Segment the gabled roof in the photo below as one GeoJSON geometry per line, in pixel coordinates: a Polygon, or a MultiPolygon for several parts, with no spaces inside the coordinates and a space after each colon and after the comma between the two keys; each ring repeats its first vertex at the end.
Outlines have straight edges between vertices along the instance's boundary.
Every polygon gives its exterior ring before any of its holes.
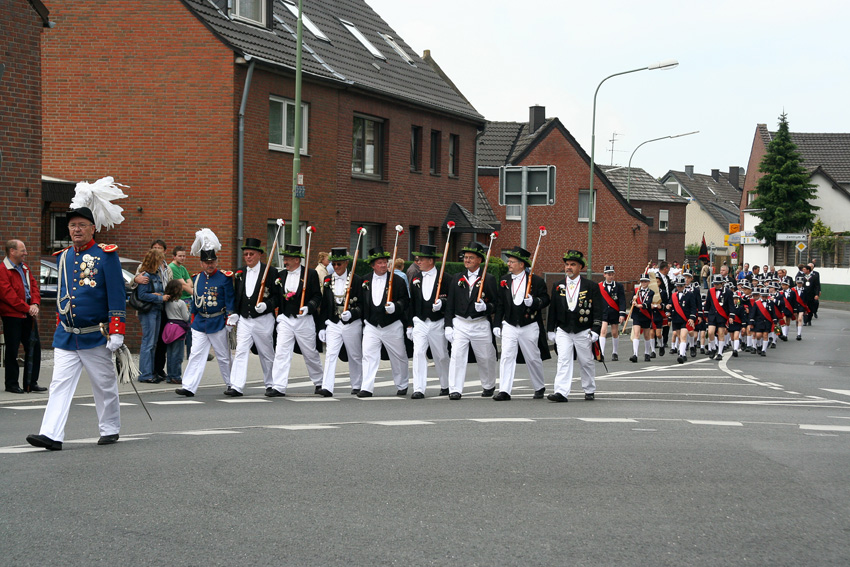
{"type": "Polygon", "coordinates": [[[502,166],[515,164],[522,160],[523,155],[535,141],[545,136],[557,118],[548,118],[536,131],[530,134],[528,123],[487,121],[485,130],[479,142],[479,167],[492,167],[497,168],[502,166]]]}
{"type": "Polygon", "coordinates": [[[486,223],[498,230],[501,225],[499,217],[496,214],[489,202],[489,201],[479,183],[476,187],[475,204],[476,217],[486,223]]]}
{"type": "MultiPolygon", "coordinates": [[[[790,132],[791,140],[796,146],[803,160],[802,164],[809,172],[813,172],[819,167],[826,171],[833,180],[840,184],[850,184],[850,133],[806,133],[790,132]]],[[[777,132],[770,132],[765,124],[758,124],[758,130],[766,149],[777,132]]]]}
{"type": "Polygon", "coordinates": [[[611,166],[599,165],[600,168],[623,196],[629,196],[631,201],[651,201],[687,204],[688,200],[672,193],[642,168],[631,168],[630,173],[628,168],[620,166],[611,166]]]}
{"type": "Polygon", "coordinates": [[[694,173],[691,177],[686,172],[670,170],[662,179],[666,180],[672,177],[700,204],[719,225],[725,229],[730,222],[738,222],[740,215],[740,205],[742,194],[741,190],[732,186],[728,180],[728,174],[719,174],[717,181],[710,175],[694,173]]]}
{"type": "MultiPolygon", "coordinates": [[[[342,87],[354,87],[466,119],[481,125],[485,119],[427,63],[413,51],[364,0],[336,0],[332,2],[312,2],[303,6],[303,12],[330,41],[319,40],[304,25],[303,40],[302,71],[305,78],[334,83],[342,87]],[[352,23],[385,58],[374,57],[342,23],[341,19],[352,23]],[[391,36],[413,62],[409,65],[380,34],[391,36]]],[[[294,71],[296,67],[296,19],[282,0],[265,0],[273,3],[274,18],[273,25],[267,28],[229,17],[226,0],[182,0],[185,5],[226,45],[239,55],[257,58],[260,62],[294,71]]]]}
{"type": "Polygon", "coordinates": [[[497,228],[485,222],[457,202],[453,202],[443,223],[444,227],[449,221],[453,221],[456,227],[455,230],[459,233],[492,233],[497,228]]]}

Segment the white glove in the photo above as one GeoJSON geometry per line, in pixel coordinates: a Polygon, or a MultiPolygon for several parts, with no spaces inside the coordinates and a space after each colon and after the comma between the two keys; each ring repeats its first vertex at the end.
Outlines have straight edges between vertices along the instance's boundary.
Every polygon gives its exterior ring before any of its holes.
{"type": "Polygon", "coordinates": [[[554,332],[548,332],[547,335],[547,339],[550,341],[554,342],[556,338],[556,333],[554,332]]]}
{"type": "Polygon", "coordinates": [[[453,328],[451,327],[447,327],[444,329],[444,333],[446,338],[449,343],[453,342],[453,328]]]}
{"type": "Polygon", "coordinates": [[[443,303],[441,299],[437,299],[434,303],[432,307],[432,312],[437,312],[441,310],[443,303]]]}
{"type": "Polygon", "coordinates": [[[110,334],[106,346],[111,352],[115,352],[123,345],[124,341],[124,335],[118,334],[110,334]]]}
{"type": "Polygon", "coordinates": [[[412,341],[413,339],[413,329],[412,327],[408,327],[407,329],[406,327],[406,335],[407,339],[412,341]]]}
{"type": "Polygon", "coordinates": [[[395,304],[392,302],[388,302],[385,306],[385,310],[387,314],[393,314],[395,311],[395,304]]]}
{"type": "Polygon", "coordinates": [[[341,313],[340,317],[341,321],[346,322],[350,321],[352,317],[351,311],[347,310],[341,313]]]}
{"type": "Polygon", "coordinates": [[[589,335],[591,343],[592,342],[594,342],[598,340],[599,338],[599,334],[593,331],[590,331],[590,335],[589,335]]]}
{"type": "Polygon", "coordinates": [[[226,325],[231,327],[236,325],[238,323],[239,319],[239,315],[234,313],[234,314],[229,315],[227,319],[226,325]]]}
{"type": "Polygon", "coordinates": [[[526,307],[531,307],[533,302],[533,297],[529,295],[529,296],[524,299],[523,302],[526,307]]]}
{"type": "Polygon", "coordinates": [[[474,305],[476,312],[477,312],[481,313],[486,311],[487,307],[484,301],[477,301],[474,305]]]}
{"type": "Polygon", "coordinates": [[[306,305],[302,307],[301,308],[297,317],[301,318],[307,316],[309,309],[306,305]]]}
{"type": "Polygon", "coordinates": [[[318,335],[319,340],[323,343],[326,343],[326,329],[321,329],[323,330],[319,330],[318,335]]]}
{"type": "Polygon", "coordinates": [[[501,328],[499,327],[494,327],[492,331],[494,336],[498,338],[501,336],[501,328]]]}
{"type": "Polygon", "coordinates": [[[264,313],[267,309],[267,305],[265,302],[261,302],[255,306],[255,311],[260,314],[264,313]]]}

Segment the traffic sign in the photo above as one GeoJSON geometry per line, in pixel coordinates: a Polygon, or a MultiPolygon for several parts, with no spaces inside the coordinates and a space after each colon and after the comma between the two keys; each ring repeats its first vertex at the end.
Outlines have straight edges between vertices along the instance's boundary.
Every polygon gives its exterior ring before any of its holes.
{"type": "Polygon", "coordinates": [[[736,251],[732,251],[734,252],[731,252],[731,258],[733,259],[737,259],[738,256],[736,251]]]}
{"type": "Polygon", "coordinates": [[[777,233],[776,238],[777,241],[804,241],[808,239],[808,235],[804,233],[777,233]]]}
{"type": "Polygon", "coordinates": [[[804,242],[800,242],[796,245],[796,249],[800,252],[803,252],[807,247],[807,246],[804,242]]]}
{"type": "Polygon", "coordinates": [[[740,232],[741,228],[741,227],[740,223],[729,223],[728,231],[731,235],[735,233],[740,232]]]}

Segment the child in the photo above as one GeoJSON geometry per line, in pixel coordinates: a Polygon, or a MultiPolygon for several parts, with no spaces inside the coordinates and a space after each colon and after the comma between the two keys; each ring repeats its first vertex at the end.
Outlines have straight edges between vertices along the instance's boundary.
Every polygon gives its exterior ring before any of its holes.
{"type": "Polygon", "coordinates": [[[184,333],[179,339],[167,344],[167,374],[166,381],[170,384],[182,384],[182,367],[185,338],[185,334],[189,327],[189,311],[185,302],[180,299],[182,291],[182,280],[170,280],[167,285],[164,293],[170,297],[165,306],[166,328],[178,325],[184,329],[184,333]]]}

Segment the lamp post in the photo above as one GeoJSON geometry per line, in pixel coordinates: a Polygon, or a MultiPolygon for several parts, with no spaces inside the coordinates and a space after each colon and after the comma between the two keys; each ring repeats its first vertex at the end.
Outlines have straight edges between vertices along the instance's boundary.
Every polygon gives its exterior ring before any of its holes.
{"type": "Polygon", "coordinates": [[[588,277],[592,276],[592,244],[594,189],[593,189],[595,173],[595,136],[596,102],[599,89],[605,81],[616,76],[647,70],[666,69],[672,69],[679,65],[677,60],[666,60],[643,67],[613,74],[603,79],[596,88],[593,101],[592,129],[589,194],[588,205],[588,240],[587,263],[588,277]]]}
{"type": "Polygon", "coordinates": [[[699,133],[699,131],[692,131],[694,132],[682,133],[684,134],[670,135],[652,139],[645,141],[638,145],[632,153],[629,160],[628,164],[627,179],[627,202],[630,202],[630,181],[631,165],[632,159],[636,151],[642,146],[648,143],[665,139],[668,139],[686,136],[694,134],[699,133]]]}
{"type": "MultiPolygon", "coordinates": [[[[298,0],[298,13],[296,39],[296,59],[294,115],[295,126],[294,131],[294,144],[292,175],[292,195],[291,212],[292,224],[290,238],[290,243],[300,244],[300,199],[297,188],[301,165],[302,111],[301,107],[302,89],[302,47],[303,29],[302,0],[298,0]]],[[[284,144],[286,132],[284,132],[284,144]]],[[[284,114],[286,110],[284,105],[284,114]]]]}

